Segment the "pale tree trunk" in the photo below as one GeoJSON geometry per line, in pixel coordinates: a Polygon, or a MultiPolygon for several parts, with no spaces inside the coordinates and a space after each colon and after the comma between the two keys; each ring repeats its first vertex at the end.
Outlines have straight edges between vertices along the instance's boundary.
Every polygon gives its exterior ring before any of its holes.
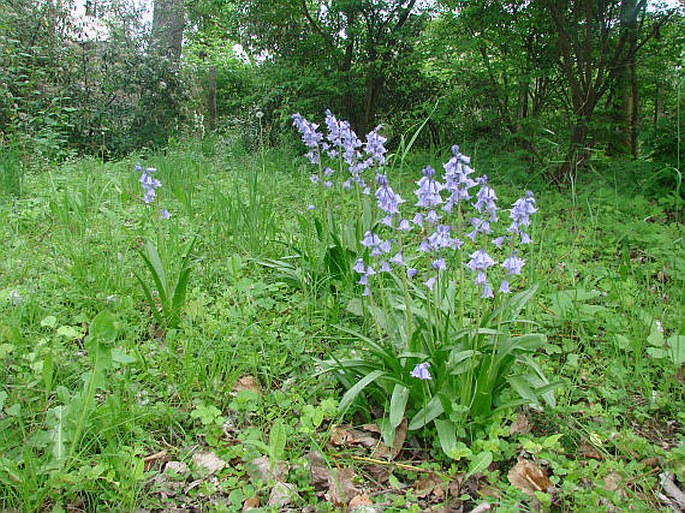
{"type": "Polygon", "coordinates": [[[214,130],[216,127],[217,94],[216,73],[216,66],[211,66],[208,70],[208,86],[207,123],[209,130],[214,130]]]}
{"type": "Polygon", "coordinates": [[[152,31],[152,47],[154,51],[161,55],[176,61],[180,59],[185,24],[184,9],[184,0],[155,0],[154,5],[152,31]]]}

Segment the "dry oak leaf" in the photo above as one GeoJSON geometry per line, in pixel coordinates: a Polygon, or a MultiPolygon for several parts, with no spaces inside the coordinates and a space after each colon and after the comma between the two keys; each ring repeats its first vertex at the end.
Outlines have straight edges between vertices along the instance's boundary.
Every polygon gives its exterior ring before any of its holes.
{"type": "Polygon", "coordinates": [[[298,497],[297,491],[297,487],[293,484],[286,483],[279,481],[276,482],[271,491],[269,499],[267,503],[268,506],[281,508],[292,503],[292,501],[298,497]]]}
{"type": "Polygon", "coordinates": [[[335,446],[341,446],[348,447],[358,445],[369,448],[375,447],[379,440],[369,432],[355,429],[348,425],[342,425],[333,427],[330,438],[330,443],[335,446]]]}
{"type": "Polygon", "coordinates": [[[356,496],[349,502],[349,508],[351,509],[360,508],[368,506],[373,506],[373,503],[369,497],[368,493],[364,493],[356,496]]]}
{"type": "Polygon", "coordinates": [[[552,483],[538,466],[534,463],[519,457],[517,464],[509,470],[507,477],[510,483],[517,488],[530,495],[534,495],[535,491],[547,492],[553,488],[552,483]]]}
{"type": "Polygon", "coordinates": [[[398,456],[402,449],[406,440],[408,423],[405,417],[396,429],[392,447],[388,447],[384,444],[379,444],[374,451],[373,457],[377,459],[386,459],[392,461],[398,456]]]}
{"type": "Polygon", "coordinates": [[[527,417],[523,411],[519,412],[517,417],[510,427],[510,435],[516,435],[514,434],[524,435],[528,433],[533,429],[529,422],[527,417]]]}
{"type": "Polygon", "coordinates": [[[317,491],[327,489],[330,478],[330,473],[329,469],[320,453],[315,451],[313,451],[307,454],[307,459],[309,460],[311,477],[311,483],[317,491]]]}
{"type": "Polygon", "coordinates": [[[331,470],[329,477],[329,491],[325,494],[325,498],[335,507],[342,507],[347,505],[356,496],[361,495],[361,491],[353,481],[355,477],[354,469],[349,468],[337,468],[331,470]]]}
{"type": "Polygon", "coordinates": [[[250,461],[251,468],[247,470],[253,470],[256,472],[249,472],[253,478],[259,478],[265,484],[272,480],[275,481],[284,481],[289,471],[289,466],[287,462],[277,460],[272,464],[271,460],[265,456],[257,458],[250,461]]]}
{"type": "Polygon", "coordinates": [[[438,499],[444,496],[445,489],[444,491],[445,484],[444,480],[437,475],[433,474],[430,474],[416,481],[413,486],[415,493],[418,498],[424,498],[431,494],[435,495],[438,499]]]}
{"type": "Polygon", "coordinates": [[[189,471],[188,467],[184,462],[180,461],[170,461],[165,464],[164,470],[165,473],[174,473],[180,475],[184,474],[189,471]]]}
{"type": "Polygon", "coordinates": [[[212,452],[201,452],[194,454],[192,460],[195,466],[202,468],[207,474],[213,474],[226,467],[227,463],[212,452]]]}
{"type": "Polygon", "coordinates": [[[245,512],[254,509],[259,508],[260,504],[260,500],[259,497],[250,497],[246,499],[245,500],[243,504],[242,511],[245,512]]]}
{"type": "Polygon", "coordinates": [[[232,392],[233,395],[241,391],[252,391],[261,394],[261,388],[255,377],[248,375],[239,377],[234,386],[232,392]]]}

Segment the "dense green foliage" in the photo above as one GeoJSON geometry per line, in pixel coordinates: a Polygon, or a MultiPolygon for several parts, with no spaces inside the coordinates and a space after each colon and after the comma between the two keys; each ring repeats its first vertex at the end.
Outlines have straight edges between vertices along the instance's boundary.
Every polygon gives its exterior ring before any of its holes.
{"type": "Polygon", "coordinates": [[[86,16],[76,15],[81,0],[9,0],[0,3],[0,399],[0,510],[45,511],[296,510],[419,511],[566,511],[675,510],[685,480],[683,368],[685,361],[685,188],[683,178],[685,20],[683,10],[643,0],[433,0],[185,0],[156,0],[154,17],[133,0],[86,1],[86,16]],[[417,181],[458,158],[469,155],[482,180],[463,204],[434,214],[462,241],[422,250],[438,221],[423,221],[417,181]],[[347,147],[322,122],[323,139],[307,142],[308,159],[292,125],[295,111],[318,121],[329,108],[389,153],[362,161],[375,152],[347,132],[347,147]],[[511,232],[509,207],[519,198],[537,206],[529,245],[511,232]],[[399,230],[400,215],[375,200],[388,183],[402,196],[408,231],[399,230]],[[392,270],[382,270],[379,234],[396,252],[392,270]],[[497,210],[482,207],[489,193],[486,183],[497,189],[497,210]],[[498,262],[473,263],[485,247],[498,262]]]}
{"type": "MultiPolygon", "coordinates": [[[[368,450],[354,446],[354,434],[340,435],[337,408],[344,395],[330,375],[317,372],[316,360],[362,357],[366,339],[388,343],[357,307],[362,287],[342,280],[331,264],[331,246],[321,240],[306,205],[318,202],[319,192],[310,182],[308,165],[288,152],[265,150],[247,154],[237,143],[208,138],[144,157],[162,183],[152,204],[144,204],[134,158],[115,163],[86,160],[25,175],[22,199],[3,194],[0,203],[0,241],[4,248],[0,272],[0,507],[37,511],[52,508],[94,508],[168,510],[183,504],[221,511],[241,511],[245,500],[259,495],[266,505],[274,479],[298,485],[294,508],[310,504],[336,509],[316,494],[305,455],[320,450],[331,467],[357,468],[361,472],[392,471],[376,485],[364,477],[357,486],[382,492],[374,497],[390,511],[416,511],[433,503],[471,506],[485,500],[508,512],[535,508],[536,500],[564,511],[593,509],[599,503],[619,509],[657,510],[660,472],[682,466],[683,411],[682,348],[685,272],[684,229],[662,208],[632,189],[634,181],[646,190],[649,168],[597,161],[592,182],[580,181],[570,197],[531,181],[539,209],[531,234],[538,243],[519,285],[540,284],[526,316],[535,326],[518,328],[546,334],[547,342],[529,355],[556,384],[556,407],[544,411],[524,410],[532,431],[511,427],[515,414],[499,414],[467,435],[444,439],[453,459],[446,459],[433,427],[414,432],[396,462],[377,467],[368,450]],[[555,490],[529,499],[506,476],[520,455],[545,464],[555,490]],[[155,317],[149,299],[157,297],[155,274],[174,291],[188,267],[177,327],[155,317]],[[418,471],[454,483],[472,469],[458,495],[424,495],[418,471]],[[291,463],[289,472],[264,481],[254,476],[259,455],[291,463]],[[208,476],[202,457],[208,453],[230,464],[208,476]],[[169,220],[158,219],[160,206],[173,213],[169,220]],[[187,263],[182,259],[194,239],[196,243],[187,263]],[[148,297],[135,276],[151,286],[148,297]]],[[[480,150],[473,166],[496,178],[502,203],[510,203],[519,195],[526,169],[505,153],[480,150]]],[[[417,171],[425,162],[444,160],[442,155],[415,155],[389,173],[398,191],[409,199],[417,171]]],[[[377,395],[370,390],[369,403],[358,396],[346,418],[358,424],[378,419],[377,395]]]]}
{"type": "MultiPolygon", "coordinates": [[[[0,128],[3,146],[18,145],[24,154],[49,160],[74,154],[121,155],[138,148],[159,146],[180,133],[239,128],[248,144],[254,144],[259,129],[253,115],[257,110],[266,114],[260,129],[274,143],[292,141],[288,116],[295,111],[319,117],[327,107],[350,121],[358,133],[365,133],[381,122],[393,142],[428,117],[429,123],[417,143],[425,147],[443,147],[456,141],[481,139],[522,153],[533,170],[558,183],[574,180],[578,169],[585,169],[592,152],[649,157],[678,170],[682,156],[683,110],[682,80],[683,14],[677,10],[640,0],[508,2],[446,0],[432,3],[386,0],[317,3],[288,0],[246,2],[193,0],[186,3],[185,43],[180,62],[157,53],[142,11],[121,1],[98,2],[96,16],[74,17],[73,2],[16,0],[0,6],[0,70],[0,128]]],[[[677,172],[667,171],[661,177],[674,187],[677,172]]]]}

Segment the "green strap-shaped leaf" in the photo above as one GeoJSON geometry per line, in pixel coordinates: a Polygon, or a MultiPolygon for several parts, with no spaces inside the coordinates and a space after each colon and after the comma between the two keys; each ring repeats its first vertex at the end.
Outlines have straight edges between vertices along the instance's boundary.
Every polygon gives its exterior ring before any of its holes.
{"type": "Polygon", "coordinates": [[[463,479],[463,483],[470,477],[476,473],[481,472],[489,467],[493,460],[493,456],[492,452],[488,451],[482,451],[472,459],[469,469],[463,479]]]}
{"type": "Polygon", "coordinates": [[[345,412],[358,395],[362,391],[371,383],[380,377],[385,375],[385,371],[379,370],[375,370],[363,378],[353,386],[346,392],[341,400],[339,407],[339,412],[345,412]]]}
{"type": "Polygon", "coordinates": [[[442,403],[437,396],[434,396],[412,419],[409,424],[408,430],[417,430],[427,425],[442,414],[444,410],[442,403]]]}
{"type": "Polygon", "coordinates": [[[405,413],[407,401],[409,397],[410,391],[408,388],[400,384],[396,384],[393,390],[390,405],[389,418],[390,424],[393,429],[397,428],[401,423],[405,413]]]}
{"type": "Polygon", "coordinates": [[[439,440],[444,453],[449,457],[454,458],[456,453],[457,438],[456,437],[456,427],[452,421],[445,419],[436,419],[434,421],[438,434],[439,440]]]}

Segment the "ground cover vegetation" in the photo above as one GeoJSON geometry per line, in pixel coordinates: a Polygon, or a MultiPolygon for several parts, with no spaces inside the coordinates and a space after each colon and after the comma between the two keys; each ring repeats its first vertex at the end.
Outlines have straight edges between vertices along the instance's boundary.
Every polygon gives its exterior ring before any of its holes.
{"type": "Polygon", "coordinates": [[[144,6],[123,2],[77,2],[14,0],[0,5],[0,406],[0,509],[11,511],[680,511],[684,506],[685,239],[682,176],[682,11],[635,0],[600,2],[431,2],[155,1],[147,27],[144,6]]]}

